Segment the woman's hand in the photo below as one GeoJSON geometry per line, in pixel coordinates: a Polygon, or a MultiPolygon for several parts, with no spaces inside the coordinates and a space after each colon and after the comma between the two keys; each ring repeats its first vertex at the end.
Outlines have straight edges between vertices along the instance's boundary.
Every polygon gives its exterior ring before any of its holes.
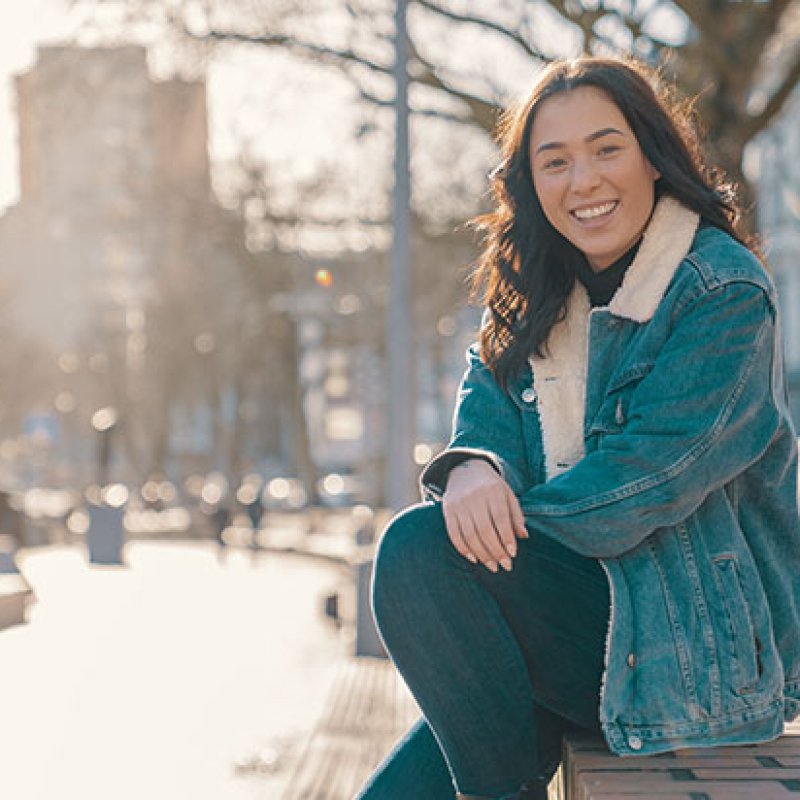
{"type": "Polygon", "coordinates": [[[529,538],[519,503],[509,486],[490,464],[482,459],[469,459],[451,470],[443,497],[443,510],[449,538],[459,553],[474,563],[481,562],[493,572],[497,572],[499,563],[507,570],[511,570],[511,561],[517,553],[516,537],[529,538]]]}

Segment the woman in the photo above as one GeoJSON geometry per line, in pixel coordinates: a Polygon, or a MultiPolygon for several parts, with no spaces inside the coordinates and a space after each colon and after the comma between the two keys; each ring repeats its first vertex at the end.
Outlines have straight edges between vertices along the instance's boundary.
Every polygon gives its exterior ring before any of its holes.
{"type": "Polygon", "coordinates": [[[644,67],[614,59],[584,58],[549,66],[524,104],[505,118],[499,135],[503,161],[492,177],[496,210],[478,221],[487,235],[475,285],[483,288],[487,312],[458,395],[452,442],[423,470],[424,502],[395,517],[382,539],[375,565],[373,605],[381,636],[425,715],[363,788],[360,799],[546,798],[546,785],[558,765],[561,735],[573,726],[602,731],[612,751],[624,755],[772,739],[800,712],[800,532],[796,492],[797,446],[787,407],[774,285],[736,230],[737,211],[729,192],[702,165],[689,123],[644,67]]]}

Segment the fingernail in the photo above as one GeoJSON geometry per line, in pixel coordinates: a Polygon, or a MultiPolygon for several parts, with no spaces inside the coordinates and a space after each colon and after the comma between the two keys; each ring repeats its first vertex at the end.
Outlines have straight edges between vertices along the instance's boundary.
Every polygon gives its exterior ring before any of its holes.
{"type": "Polygon", "coordinates": [[[498,564],[492,561],[486,564],[487,567],[491,572],[496,573],[498,572],[498,564]]]}
{"type": "Polygon", "coordinates": [[[467,556],[466,556],[471,563],[475,564],[477,563],[477,559],[476,558],[472,553],[468,553],[467,556]]]}
{"type": "Polygon", "coordinates": [[[512,567],[512,563],[510,558],[503,558],[500,563],[502,564],[503,568],[507,571],[511,571],[512,567]]]}
{"type": "Polygon", "coordinates": [[[507,549],[510,557],[513,558],[516,556],[517,550],[516,545],[514,541],[512,541],[509,545],[507,549]]]}
{"type": "Polygon", "coordinates": [[[529,538],[529,534],[527,530],[524,527],[521,534],[522,538],[528,539],[529,538]]]}

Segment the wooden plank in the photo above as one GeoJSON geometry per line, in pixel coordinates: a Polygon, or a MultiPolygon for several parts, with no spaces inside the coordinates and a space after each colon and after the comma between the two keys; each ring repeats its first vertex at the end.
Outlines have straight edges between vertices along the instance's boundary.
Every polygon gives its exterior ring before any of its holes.
{"type": "Polygon", "coordinates": [[[745,798],[752,800],[795,800],[800,796],[776,781],[739,782],[733,781],[693,781],[680,785],[662,775],[642,773],[632,780],[630,774],[598,776],[592,775],[580,775],[576,800],[600,800],[609,794],[625,795],[628,799],[657,797],[683,793],[687,800],[693,796],[699,799],[702,795],[730,798],[745,798]]]}
{"type": "Polygon", "coordinates": [[[328,703],[299,760],[282,800],[350,800],[399,737],[407,731],[420,714],[416,704],[391,663],[385,660],[370,658],[353,658],[345,662],[335,680],[328,703]]]}
{"type": "Polygon", "coordinates": [[[720,789],[705,789],[701,791],[685,793],[660,793],[643,795],[636,792],[608,792],[602,791],[591,796],[590,800],[645,800],[651,796],[659,800],[788,800],[796,795],[785,794],[780,791],[774,792],[770,790],[763,794],[752,794],[749,789],[743,791],[724,787],[720,789]]]}
{"type": "Polygon", "coordinates": [[[724,757],[716,754],[705,757],[700,755],[686,756],[679,758],[665,758],[661,755],[630,758],[622,758],[607,754],[599,754],[592,753],[580,755],[576,762],[582,770],[599,769],[611,769],[615,771],[657,770],[711,768],[760,768],[764,766],[757,760],[755,755],[724,757]]]}

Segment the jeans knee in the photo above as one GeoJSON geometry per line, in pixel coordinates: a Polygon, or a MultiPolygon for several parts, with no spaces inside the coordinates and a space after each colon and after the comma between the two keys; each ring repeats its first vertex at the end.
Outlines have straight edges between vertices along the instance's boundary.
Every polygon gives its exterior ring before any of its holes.
{"type": "Polygon", "coordinates": [[[373,609],[379,627],[384,619],[406,599],[417,597],[420,589],[430,578],[431,571],[441,564],[450,545],[440,504],[427,503],[412,506],[399,514],[390,522],[379,543],[374,562],[372,595],[373,609]]]}

